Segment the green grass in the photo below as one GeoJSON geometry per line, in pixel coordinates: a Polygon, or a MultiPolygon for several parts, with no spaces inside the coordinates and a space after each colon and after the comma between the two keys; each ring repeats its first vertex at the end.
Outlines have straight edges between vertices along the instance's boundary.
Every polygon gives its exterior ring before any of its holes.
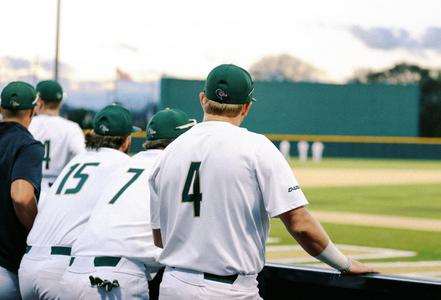
{"type": "Polygon", "coordinates": [[[290,162],[295,171],[296,168],[315,168],[319,169],[334,168],[343,168],[366,169],[391,169],[414,170],[441,170],[441,160],[413,160],[391,159],[368,159],[334,158],[325,159],[319,164],[315,163],[310,160],[304,163],[299,162],[295,157],[290,162]]]}
{"type": "Polygon", "coordinates": [[[441,184],[422,184],[420,185],[375,186],[359,187],[328,187],[304,188],[303,191],[310,202],[309,208],[312,210],[336,211],[400,216],[441,219],[441,184]]]}
{"type": "MultiPolygon", "coordinates": [[[[350,225],[341,225],[321,223],[330,236],[334,243],[373,247],[386,248],[415,251],[417,256],[409,258],[400,258],[386,259],[383,261],[410,261],[433,260],[441,260],[441,234],[438,232],[428,232],[397,229],[383,228],[378,228],[350,225]]],[[[289,234],[280,220],[274,219],[272,222],[270,237],[277,237],[281,239],[280,244],[296,244],[295,240],[289,234]]]]}

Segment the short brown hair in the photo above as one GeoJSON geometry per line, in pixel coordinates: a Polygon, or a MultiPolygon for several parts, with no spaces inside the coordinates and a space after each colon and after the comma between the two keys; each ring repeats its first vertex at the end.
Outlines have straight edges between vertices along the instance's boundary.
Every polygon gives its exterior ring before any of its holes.
{"type": "Polygon", "coordinates": [[[86,147],[89,149],[97,150],[103,147],[111,148],[114,149],[118,150],[123,144],[128,136],[105,136],[97,135],[93,130],[89,130],[91,131],[86,132],[85,138],[86,142],[86,147]]]}
{"type": "Polygon", "coordinates": [[[204,109],[207,114],[217,115],[229,117],[236,117],[239,115],[242,110],[243,106],[243,104],[230,104],[220,103],[206,98],[206,103],[205,101],[204,109]]]}
{"type": "Polygon", "coordinates": [[[45,100],[41,98],[40,98],[43,102],[44,103],[44,107],[50,109],[57,109],[61,106],[62,100],[55,101],[51,101],[45,100]]]}
{"type": "Polygon", "coordinates": [[[175,139],[160,139],[156,140],[147,140],[143,145],[143,149],[145,150],[160,149],[164,149],[175,139]]]}
{"type": "Polygon", "coordinates": [[[2,112],[3,118],[22,118],[28,115],[30,111],[29,109],[21,110],[11,110],[3,108],[2,107],[2,112]]]}

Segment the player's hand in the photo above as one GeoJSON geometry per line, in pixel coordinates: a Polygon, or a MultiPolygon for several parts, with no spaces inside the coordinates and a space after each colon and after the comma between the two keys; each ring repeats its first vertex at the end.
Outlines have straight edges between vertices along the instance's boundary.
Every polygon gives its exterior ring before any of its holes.
{"type": "Polygon", "coordinates": [[[374,269],[355,260],[351,259],[351,266],[349,271],[344,273],[344,274],[355,275],[369,274],[376,273],[380,273],[374,269]]]}

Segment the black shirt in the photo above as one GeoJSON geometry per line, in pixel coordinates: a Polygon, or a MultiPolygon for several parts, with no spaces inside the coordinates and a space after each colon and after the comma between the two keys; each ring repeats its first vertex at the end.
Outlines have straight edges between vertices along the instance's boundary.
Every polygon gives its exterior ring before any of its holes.
{"type": "Polygon", "coordinates": [[[20,124],[13,122],[0,122],[0,266],[16,273],[25,250],[26,244],[27,231],[17,217],[14,210],[10,191],[12,182],[18,179],[23,179],[29,182],[34,186],[37,197],[39,196],[42,173],[42,161],[44,153],[44,149],[42,144],[34,139],[28,130],[20,124]]]}

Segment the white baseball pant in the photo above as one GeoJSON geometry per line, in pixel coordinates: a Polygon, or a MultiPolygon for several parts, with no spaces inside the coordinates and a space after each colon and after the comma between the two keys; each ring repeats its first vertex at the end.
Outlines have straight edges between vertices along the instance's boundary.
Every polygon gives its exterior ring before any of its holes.
{"type": "Polygon", "coordinates": [[[60,293],[60,281],[62,276],[69,265],[70,257],[70,248],[66,247],[44,247],[32,246],[24,256],[20,265],[19,272],[20,292],[23,300],[43,299],[57,299],[60,293]]]}
{"type": "Polygon", "coordinates": [[[0,267],[0,299],[5,300],[16,300],[20,299],[19,287],[18,282],[18,275],[2,267],[0,267]]]}
{"type": "Polygon", "coordinates": [[[149,300],[149,295],[148,282],[151,278],[144,264],[140,261],[117,257],[75,257],[63,276],[61,283],[61,300],[96,299],[142,299],[149,300]]]}
{"type": "Polygon", "coordinates": [[[159,300],[174,300],[219,299],[226,300],[230,299],[239,300],[255,300],[262,299],[259,295],[258,288],[257,275],[237,275],[237,277],[231,276],[218,276],[211,274],[178,268],[166,267],[160,287],[160,291],[159,300]]]}

